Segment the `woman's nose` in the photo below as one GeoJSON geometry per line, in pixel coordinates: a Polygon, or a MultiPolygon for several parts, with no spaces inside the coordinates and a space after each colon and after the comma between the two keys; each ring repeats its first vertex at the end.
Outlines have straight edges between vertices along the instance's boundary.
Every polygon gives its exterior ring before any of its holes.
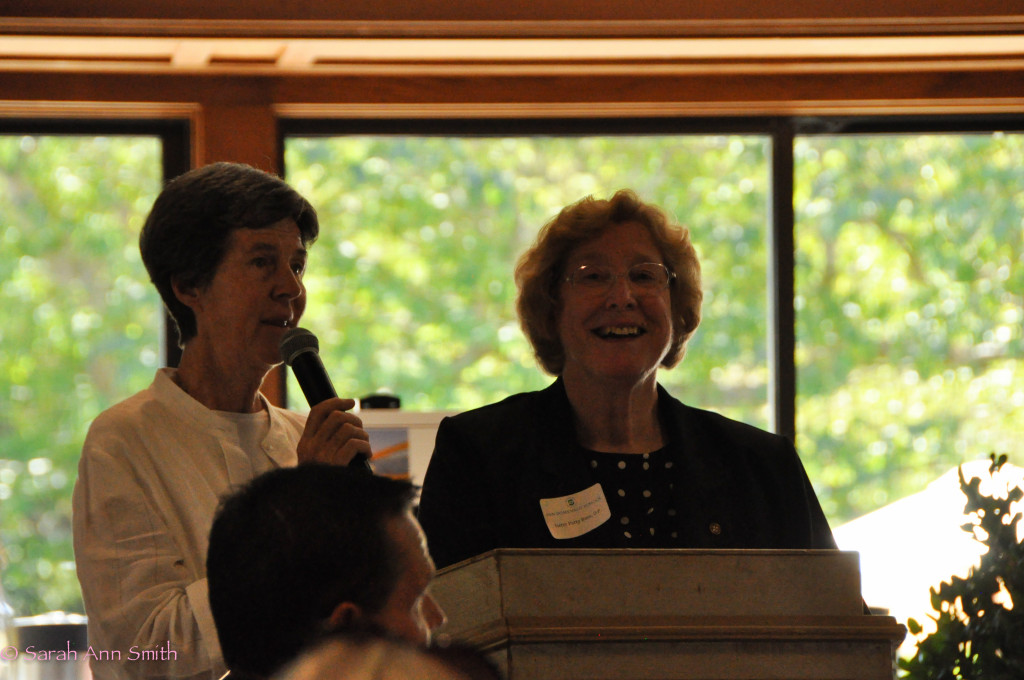
{"type": "Polygon", "coordinates": [[[279,275],[275,291],[279,296],[283,296],[289,299],[294,299],[300,297],[305,290],[301,275],[295,272],[290,268],[285,268],[284,273],[279,275]]]}
{"type": "Polygon", "coordinates": [[[606,304],[614,307],[623,306],[628,307],[636,305],[636,295],[632,284],[627,275],[617,277],[613,280],[609,289],[606,295],[606,304]]]}

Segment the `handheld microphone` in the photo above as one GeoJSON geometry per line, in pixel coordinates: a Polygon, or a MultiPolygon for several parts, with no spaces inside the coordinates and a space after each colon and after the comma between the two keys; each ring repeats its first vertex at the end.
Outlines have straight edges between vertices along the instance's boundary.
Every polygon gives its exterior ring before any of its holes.
{"type": "MultiPolygon", "coordinates": [[[[326,400],[338,396],[319,356],[319,343],[317,337],[311,332],[303,328],[294,328],[289,330],[282,336],[279,347],[282,360],[292,369],[308,403],[312,407],[326,400]]],[[[359,453],[348,464],[353,467],[363,467],[372,473],[372,469],[365,454],[359,453]]]]}

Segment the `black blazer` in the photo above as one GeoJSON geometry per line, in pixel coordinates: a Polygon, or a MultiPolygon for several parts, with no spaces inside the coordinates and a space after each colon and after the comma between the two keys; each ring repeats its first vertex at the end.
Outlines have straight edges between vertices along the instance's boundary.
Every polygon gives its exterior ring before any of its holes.
{"type": "MultiPolygon", "coordinates": [[[[434,560],[440,568],[496,548],[626,548],[631,547],[613,522],[606,522],[580,537],[558,540],[549,531],[538,501],[577,493],[595,483],[576,437],[572,413],[561,379],[542,391],[514,395],[502,401],[442,420],[421,493],[419,516],[434,560]]],[[[833,536],[794,447],[787,439],[710,412],[686,406],[659,387],[659,414],[667,439],[667,452],[681,471],[673,500],[679,509],[681,548],[836,548],[833,536]]]]}

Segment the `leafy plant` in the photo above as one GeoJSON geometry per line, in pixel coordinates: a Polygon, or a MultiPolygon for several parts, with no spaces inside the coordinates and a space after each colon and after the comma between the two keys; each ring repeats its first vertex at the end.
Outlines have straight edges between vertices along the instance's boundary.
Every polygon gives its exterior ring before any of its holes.
{"type": "MultiPolygon", "coordinates": [[[[1021,513],[1012,514],[1011,505],[1024,497],[1024,488],[1008,489],[1005,495],[985,495],[980,490],[981,478],[964,479],[962,467],[959,473],[961,489],[968,498],[964,511],[972,520],[960,527],[989,548],[978,565],[969,571],[967,578],[954,577],[931,590],[931,603],[938,615],[932,616],[937,628],[921,642],[912,658],[899,660],[899,667],[905,671],[903,678],[926,680],[1018,679],[1024,677],[1024,541],[1018,540],[1017,527],[1021,519],[1021,513]]],[[[1006,462],[1008,456],[992,454],[989,472],[993,479],[1006,462]]],[[[910,618],[908,628],[915,636],[922,632],[922,625],[910,618]]]]}

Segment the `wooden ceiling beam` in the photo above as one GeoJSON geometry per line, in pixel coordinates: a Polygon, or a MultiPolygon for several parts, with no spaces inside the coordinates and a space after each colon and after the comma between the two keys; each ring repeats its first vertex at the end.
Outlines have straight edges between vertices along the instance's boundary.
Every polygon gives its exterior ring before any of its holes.
{"type": "Polygon", "coordinates": [[[230,2],[183,3],[178,0],[89,0],[0,0],[0,31],[11,34],[178,37],[399,37],[422,36],[447,37],[562,37],[607,36],[630,37],[683,36],[693,37],[818,36],[1005,34],[1024,32],[1024,7],[1001,0],[931,0],[888,0],[879,3],[860,0],[788,0],[784,3],[759,0],[732,0],[726,3],[710,3],[703,0],[647,0],[642,3],[623,3],[619,0],[567,0],[545,3],[528,0],[447,0],[443,3],[428,0],[352,0],[342,3],[331,0],[234,0],[230,2]]]}

